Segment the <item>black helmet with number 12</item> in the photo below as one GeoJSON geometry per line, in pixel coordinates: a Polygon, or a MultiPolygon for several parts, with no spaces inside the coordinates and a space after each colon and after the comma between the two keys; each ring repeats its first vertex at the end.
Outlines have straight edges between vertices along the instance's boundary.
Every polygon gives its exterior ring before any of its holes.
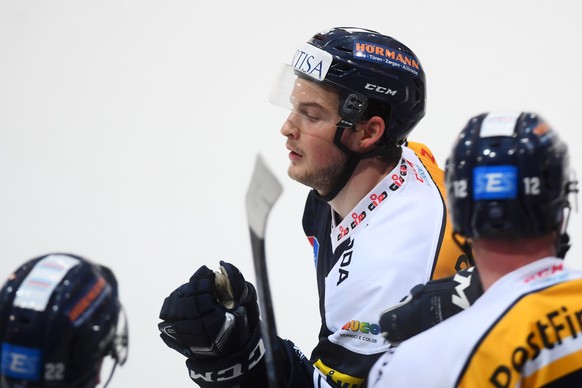
{"type": "Polygon", "coordinates": [[[568,195],[577,192],[576,183],[570,168],[567,146],[545,120],[535,113],[528,112],[500,113],[484,113],[471,118],[460,134],[447,161],[445,171],[449,208],[453,218],[454,231],[465,237],[505,238],[510,237],[534,237],[556,232],[561,236],[558,242],[558,254],[563,257],[569,246],[566,231],[569,206],[568,195]]]}

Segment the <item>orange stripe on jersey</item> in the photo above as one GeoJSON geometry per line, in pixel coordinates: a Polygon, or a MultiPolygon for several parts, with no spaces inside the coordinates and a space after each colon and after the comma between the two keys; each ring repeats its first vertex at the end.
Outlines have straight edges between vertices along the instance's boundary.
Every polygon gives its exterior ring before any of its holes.
{"type": "MultiPolygon", "coordinates": [[[[580,368],[582,364],[582,302],[580,298],[582,291],[582,278],[555,285],[527,295],[517,301],[509,311],[500,317],[473,352],[459,383],[459,387],[477,387],[482,386],[505,387],[515,387],[519,384],[521,388],[538,387],[565,376],[580,368]]],[[[534,281],[544,281],[542,278],[534,281]]]]}
{"type": "MultiPolygon", "coordinates": [[[[447,217],[443,239],[440,249],[437,263],[432,274],[431,279],[437,279],[453,275],[457,270],[466,269],[468,266],[468,260],[466,256],[453,239],[452,235],[453,229],[447,213],[447,217]]],[[[441,195],[446,207],[446,191],[445,186],[444,171],[439,167],[433,154],[427,146],[421,143],[408,141],[407,147],[413,150],[430,174],[441,195]]],[[[459,242],[463,243],[464,241],[461,237],[459,242]]]]}
{"type": "Polygon", "coordinates": [[[421,143],[409,141],[407,145],[408,148],[412,149],[423,162],[428,169],[431,164],[438,168],[438,165],[434,156],[430,149],[425,145],[421,143]]]}

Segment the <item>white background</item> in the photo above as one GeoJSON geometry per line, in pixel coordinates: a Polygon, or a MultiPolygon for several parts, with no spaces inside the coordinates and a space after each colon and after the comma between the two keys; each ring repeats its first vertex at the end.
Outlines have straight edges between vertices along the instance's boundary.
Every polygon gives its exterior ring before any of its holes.
{"type": "MultiPolygon", "coordinates": [[[[403,41],[417,53],[428,77],[428,113],[410,137],[428,144],[442,166],[454,139],[469,117],[489,110],[532,110],[544,116],[571,145],[573,165],[582,172],[581,160],[575,141],[579,138],[582,79],[582,56],[580,52],[582,3],[577,0],[399,1],[289,1],[99,0],[0,0],[0,276],[5,277],[26,259],[49,252],[66,251],[84,255],[111,267],[119,278],[121,297],[129,316],[131,343],[128,363],[117,371],[110,387],[192,387],[181,356],[166,347],[158,337],[158,313],[164,297],[203,263],[215,269],[220,259],[233,261],[252,282],[254,276],[243,199],[257,152],[262,154],[286,189],[271,215],[267,236],[267,251],[279,335],[293,339],[308,354],[315,342],[319,324],[312,254],[301,228],[301,213],[307,189],[286,177],[287,155],[279,130],[287,112],[268,103],[269,90],[280,65],[313,33],[334,26],[354,26],[372,28],[403,41]]],[[[575,242],[566,262],[582,268],[579,215],[575,215],[569,228],[575,242]]]]}

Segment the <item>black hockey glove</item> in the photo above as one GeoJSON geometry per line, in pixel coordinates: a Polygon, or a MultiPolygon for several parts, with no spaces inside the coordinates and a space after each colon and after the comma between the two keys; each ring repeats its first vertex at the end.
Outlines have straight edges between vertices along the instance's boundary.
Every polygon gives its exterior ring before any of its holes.
{"type": "Polygon", "coordinates": [[[425,284],[419,284],[412,288],[409,295],[404,298],[400,303],[382,312],[380,318],[380,326],[382,334],[390,343],[395,345],[435,325],[467,308],[477,300],[483,293],[483,288],[476,267],[472,267],[458,272],[454,275],[443,279],[432,280],[425,284]]]}
{"type": "Polygon", "coordinates": [[[169,346],[189,358],[186,363],[192,379],[201,387],[232,387],[247,379],[249,370],[258,365],[264,354],[264,347],[260,336],[259,311],[256,292],[254,286],[246,281],[241,272],[233,265],[220,260],[220,271],[215,272],[203,265],[192,276],[189,281],[176,289],[165,299],[159,317],[164,321],[158,324],[161,339],[169,346]]]}

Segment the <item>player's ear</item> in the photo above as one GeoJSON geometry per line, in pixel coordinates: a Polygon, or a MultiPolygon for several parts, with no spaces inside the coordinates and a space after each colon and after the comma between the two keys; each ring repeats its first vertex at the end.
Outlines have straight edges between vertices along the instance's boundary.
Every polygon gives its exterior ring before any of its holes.
{"type": "Polygon", "coordinates": [[[366,149],[371,147],[379,141],[384,135],[386,128],[384,119],[379,116],[373,116],[366,121],[357,125],[362,126],[358,129],[363,133],[361,133],[360,144],[359,144],[362,149],[366,149]]]}

